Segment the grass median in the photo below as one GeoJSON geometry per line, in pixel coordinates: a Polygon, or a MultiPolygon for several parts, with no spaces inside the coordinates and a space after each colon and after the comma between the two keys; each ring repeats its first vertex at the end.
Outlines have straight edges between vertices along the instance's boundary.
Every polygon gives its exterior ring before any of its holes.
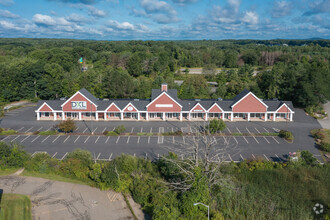
{"type": "Polygon", "coordinates": [[[31,210],[31,202],[29,197],[25,195],[13,194],[2,194],[1,199],[0,219],[5,220],[12,220],[17,219],[28,220],[32,219],[31,210]]]}

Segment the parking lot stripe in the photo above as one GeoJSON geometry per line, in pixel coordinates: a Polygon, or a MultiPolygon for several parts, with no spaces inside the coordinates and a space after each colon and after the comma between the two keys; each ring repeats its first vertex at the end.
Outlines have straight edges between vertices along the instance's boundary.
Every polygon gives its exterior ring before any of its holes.
{"type": "Polygon", "coordinates": [[[95,132],[98,128],[97,126],[93,132],[94,134],[95,132]]]}
{"type": "Polygon", "coordinates": [[[24,138],[21,142],[21,143],[25,141],[26,139],[30,137],[30,135],[28,135],[28,136],[24,138]]]}
{"type": "Polygon", "coordinates": [[[239,133],[241,133],[239,129],[238,128],[237,126],[236,128],[239,133]]]}
{"type": "Polygon", "coordinates": [[[228,144],[227,139],[223,136],[222,136],[224,140],[224,143],[227,144],[228,144]]]}
{"type": "Polygon", "coordinates": [[[264,135],[263,137],[268,143],[269,145],[270,143],[264,135]]]}
{"type": "Polygon", "coordinates": [[[116,141],[116,145],[117,144],[120,138],[120,137],[119,135],[116,141]]]}
{"type": "Polygon", "coordinates": [[[152,126],[150,129],[150,133],[152,133],[152,126]]]}
{"type": "Polygon", "coordinates": [[[11,136],[6,136],[5,138],[0,141],[3,141],[3,143],[6,139],[10,137],[11,136]]]}
{"type": "Polygon", "coordinates": [[[237,144],[238,144],[238,142],[236,138],[235,137],[234,135],[233,137],[237,144]]]}
{"type": "Polygon", "coordinates": [[[57,153],[56,151],[52,157],[53,159],[57,154],[57,153]]]}
{"type": "Polygon", "coordinates": [[[99,153],[96,159],[97,160],[98,160],[101,154],[102,153],[99,153]]]}
{"type": "Polygon", "coordinates": [[[82,132],[85,133],[88,128],[87,128],[82,132]]]}
{"type": "Polygon", "coordinates": [[[50,127],[45,131],[49,131],[52,127],[50,127]]]}
{"type": "Polygon", "coordinates": [[[143,127],[141,127],[141,132],[140,130],[141,134],[143,131],[143,127]]]}
{"type": "Polygon", "coordinates": [[[150,142],[150,136],[148,136],[148,145],[150,142]]]}
{"type": "Polygon", "coordinates": [[[15,141],[19,136],[20,138],[20,135],[16,136],[12,141],[11,139],[11,142],[15,141]]]}
{"type": "Polygon", "coordinates": [[[31,143],[32,143],[40,137],[40,136],[39,134],[36,138],[31,141],[31,143]]]}
{"type": "Polygon", "coordinates": [[[128,145],[130,138],[130,136],[128,136],[127,143],[128,145]]]}
{"type": "Polygon", "coordinates": [[[174,132],[173,126],[171,129],[172,133],[174,132]]]}
{"type": "Polygon", "coordinates": [[[40,131],[43,127],[41,127],[36,131],[40,131]]]}
{"type": "Polygon", "coordinates": [[[217,143],[217,141],[215,137],[213,135],[213,138],[216,145],[217,143]]]}
{"type": "Polygon", "coordinates": [[[266,132],[269,133],[269,131],[264,127],[263,127],[266,132]]]}
{"type": "Polygon", "coordinates": [[[42,141],[40,142],[42,143],[50,137],[50,135],[49,135],[42,141]]]}
{"type": "Polygon", "coordinates": [[[184,145],[185,143],[185,138],[186,137],[182,136],[183,140],[184,145]]]}
{"type": "Polygon", "coordinates": [[[79,128],[79,127],[78,125],[77,128],[75,130],[76,132],[79,128]]]}
{"type": "Polygon", "coordinates": [[[281,162],[282,160],[276,153],[275,155],[281,162]]]}
{"type": "Polygon", "coordinates": [[[138,136],[137,144],[138,142],[139,144],[140,138],[140,136],[138,136]]]}
{"type": "MultiPolygon", "coordinates": [[[[258,144],[259,144],[259,143],[256,138],[257,137],[252,136],[258,144]]],[[[252,134],[248,129],[247,127],[246,129],[248,132],[249,133],[252,135],[252,134]]]]}
{"type": "Polygon", "coordinates": [[[97,142],[100,137],[101,136],[98,136],[95,142],[96,144],[97,142]]]}
{"type": "Polygon", "coordinates": [[[25,128],[23,127],[21,127],[21,128],[16,131],[19,131],[23,129],[25,128]]]}
{"type": "Polygon", "coordinates": [[[133,126],[130,133],[133,133],[134,128],[133,126]]]}
{"type": "Polygon", "coordinates": [[[241,159],[244,160],[243,156],[240,154],[241,159]]]}
{"type": "Polygon", "coordinates": [[[62,158],[59,160],[63,160],[65,158],[68,153],[67,151],[62,158]]]}
{"type": "Polygon", "coordinates": [[[260,133],[257,129],[256,127],[255,130],[259,133],[260,133]]]}
{"type": "Polygon", "coordinates": [[[268,162],[269,160],[264,153],[263,155],[267,160],[268,162]]]}
{"type": "Polygon", "coordinates": [[[249,143],[245,137],[243,136],[242,136],[247,143],[249,143]]]}
{"type": "Polygon", "coordinates": [[[173,145],[175,143],[175,139],[173,135],[172,139],[173,137],[172,143],[173,141],[173,145]]]}
{"type": "Polygon", "coordinates": [[[32,127],[27,130],[24,132],[26,133],[32,129],[34,127],[32,127]]]}
{"type": "Polygon", "coordinates": [[[108,127],[105,127],[102,132],[103,134],[107,128],[108,127]]]}
{"type": "Polygon", "coordinates": [[[79,135],[74,142],[75,144],[76,142],[80,137],[80,135],[79,135]]]}
{"type": "Polygon", "coordinates": [[[71,137],[69,136],[62,142],[64,143],[71,137]]]}
{"type": "Polygon", "coordinates": [[[276,139],[275,137],[271,137],[276,141],[279,145],[279,143],[276,139]]]}
{"type": "Polygon", "coordinates": [[[228,155],[230,160],[233,161],[229,153],[228,155]]]}
{"type": "Polygon", "coordinates": [[[110,161],[113,154],[112,152],[109,157],[109,161],[110,161]]]}
{"type": "Polygon", "coordinates": [[[57,136],[52,142],[53,143],[61,136],[57,136]]]}
{"type": "Polygon", "coordinates": [[[109,135],[105,142],[106,143],[107,143],[110,137],[109,135]]]}
{"type": "Polygon", "coordinates": [[[191,133],[193,133],[191,125],[189,128],[190,128],[191,133]]]}
{"type": "Polygon", "coordinates": [[[254,159],[256,158],[253,153],[252,155],[254,159]]]}
{"type": "Polygon", "coordinates": [[[85,140],[84,143],[86,143],[90,137],[89,135],[85,140]]]}

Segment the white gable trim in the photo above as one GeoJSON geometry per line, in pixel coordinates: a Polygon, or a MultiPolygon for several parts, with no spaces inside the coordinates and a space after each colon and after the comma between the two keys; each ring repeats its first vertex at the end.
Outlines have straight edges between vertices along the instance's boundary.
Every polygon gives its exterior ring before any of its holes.
{"type": "Polygon", "coordinates": [[[53,112],[54,110],[45,102],[34,112],[39,112],[41,108],[45,105],[47,105],[53,112]]]}
{"type": "Polygon", "coordinates": [[[268,108],[268,106],[256,96],[251,92],[250,92],[247,94],[238,101],[233,105],[232,104],[231,108],[234,109],[232,108],[244,99],[249,95],[251,94],[252,95],[267,108],[268,108]]]}
{"type": "Polygon", "coordinates": [[[60,106],[63,107],[66,103],[67,105],[67,101],[68,102],[79,93],[81,95],[96,107],[98,107],[98,106],[85,96],[79,91],[78,91],[73,95],[65,102],[60,106]]]}
{"type": "Polygon", "coordinates": [[[216,103],[215,103],[206,111],[209,112],[211,108],[212,109],[216,104],[222,112],[224,112],[222,108],[216,103]]]}
{"type": "Polygon", "coordinates": [[[109,108],[113,105],[119,109],[119,113],[121,110],[113,101],[105,110],[105,112],[107,112],[109,108]]]}
{"type": "Polygon", "coordinates": [[[284,103],[274,112],[277,113],[279,109],[280,109],[284,106],[288,107],[287,108],[288,110],[289,108],[290,113],[294,113],[288,106],[288,105],[285,104],[287,103],[284,103]]]}
{"type": "Polygon", "coordinates": [[[150,105],[154,102],[164,94],[166,95],[173,101],[182,108],[182,105],[181,105],[169,95],[164,91],[162,93],[151,102],[145,107],[148,108],[149,106],[150,105]]]}
{"type": "Polygon", "coordinates": [[[124,112],[125,109],[130,105],[138,112],[140,111],[130,102],[119,112],[124,112]]]}
{"type": "Polygon", "coordinates": [[[190,112],[193,112],[193,109],[199,105],[204,111],[205,112],[207,112],[203,106],[198,102],[193,108],[191,108],[190,112]]]}

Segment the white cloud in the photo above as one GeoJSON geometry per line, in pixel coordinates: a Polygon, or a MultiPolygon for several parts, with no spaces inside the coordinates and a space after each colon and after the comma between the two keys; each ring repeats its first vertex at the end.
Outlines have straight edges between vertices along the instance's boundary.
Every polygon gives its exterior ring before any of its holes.
{"type": "Polygon", "coordinates": [[[49,26],[56,25],[56,22],[51,16],[39,14],[35,14],[32,19],[32,21],[39,25],[45,25],[49,26]]]}
{"type": "Polygon", "coordinates": [[[0,16],[2,17],[16,19],[14,18],[19,18],[19,16],[10,12],[11,11],[5,10],[0,10],[0,16]]]}
{"type": "Polygon", "coordinates": [[[128,32],[146,32],[149,30],[148,27],[142,24],[137,24],[135,25],[131,23],[127,22],[123,22],[121,23],[117,21],[113,20],[109,20],[106,25],[107,25],[108,31],[112,31],[114,30],[128,32]]]}
{"type": "Polygon", "coordinates": [[[292,7],[292,3],[290,2],[282,1],[279,1],[275,2],[272,9],[271,14],[273,18],[278,18],[290,15],[291,13],[292,7]]]}
{"type": "Polygon", "coordinates": [[[242,19],[243,22],[245,23],[254,25],[257,24],[259,19],[257,14],[256,13],[251,11],[247,11],[242,19]]]}
{"type": "Polygon", "coordinates": [[[98,17],[105,17],[107,14],[107,12],[103,10],[98,9],[93,6],[86,6],[88,10],[88,12],[91,16],[98,17]]]}
{"type": "Polygon", "coordinates": [[[12,0],[0,0],[0,5],[6,6],[10,6],[14,4],[14,1],[12,0]]]}

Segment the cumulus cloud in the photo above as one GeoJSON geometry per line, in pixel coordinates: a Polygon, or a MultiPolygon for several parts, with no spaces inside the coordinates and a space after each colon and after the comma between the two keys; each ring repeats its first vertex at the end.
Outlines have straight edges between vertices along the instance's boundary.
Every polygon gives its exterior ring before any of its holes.
{"type": "Polygon", "coordinates": [[[11,11],[5,10],[0,10],[0,16],[2,17],[9,18],[13,19],[21,17],[17,15],[10,12],[11,11]]]}
{"type": "Polygon", "coordinates": [[[6,6],[10,6],[14,4],[14,1],[12,0],[0,0],[0,5],[6,6]]]}
{"type": "Polygon", "coordinates": [[[109,20],[107,23],[107,25],[110,29],[111,30],[128,31],[132,31],[143,32],[148,31],[148,29],[145,25],[139,24],[135,25],[131,23],[127,22],[123,22],[121,23],[117,21],[113,20],[109,20]]]}
{"type": "Polygon", "coordinates": [[[310,16],[316,14],[325,13],[329,13],[330,11],[330,0],[320,0],[318,1],[312,2],[309,6],[309,10],[304,13],[303,15],[306,16],[310,16]]]}
{"type": "Polygon", "coordinates": [[[274,18],[277,18],[287,16],[291,14],[292,8],[292,3],[284,1],[275,1],[271,12],[271,16],[274,18]]]}
{"type": "Polygon", "coordinates": [[[186,4],[193,3],[197,1],[198,0],[173,0],[171,1],[182,6],[186,4]]]}
{"type": "Polygon", "coordinates": [[[39,14],[35,14],[32,19],[32,21],[38,25],[44,25],[49,26],[56,25],[56,22],[51,16],[39,14]]]}
{"type": "Polygon", "coordinates": [[[54,1],[68,3],[80,3],[90,5],[88,4],[93,4],[97,2],[96,0],[48,0],[50,1],[54,1]]]}
{"type": "Polygon", "coordinates": [[[237,15],[238,15],[241,2],[240,0],[227,0],[227,2],[225,6],[224,7],[218,6],[214,6],[212,11],[211,14],[214,20],[221,23],[232,23],[236,21],[237,21],[237,15]]]}
{"type": "Polygon", "coordinates": [[[257,14],[256,13],[251,11],[247,11],[247,13],[246,11],[242,19],[242,22],[249,24],[250,24],[254,25],[258,23],[258,19],[259,19],[257,14]]]}
{"type": "Polygon", "coordinates": [[[107,14],[107,12],[103,10],[98,9],[92,6],[87,6],[88,12],[91,16],[98,17],[105,17],[107,14]]]}

